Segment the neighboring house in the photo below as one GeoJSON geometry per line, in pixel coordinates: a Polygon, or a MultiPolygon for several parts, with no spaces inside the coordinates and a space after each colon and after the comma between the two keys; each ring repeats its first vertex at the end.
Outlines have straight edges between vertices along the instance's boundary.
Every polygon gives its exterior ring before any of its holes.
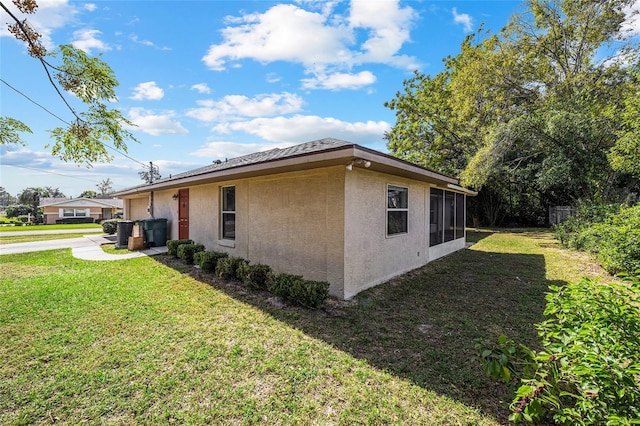
{"type": "Polygon", "coordinates": [[[151,217],[168,219],[168,238],[190,238],[205,245],[207,250],[224,251],[232,255],[271,266],[275,271],[302,275],[308,279],[330,282],[330,294],[347,300],[361,291],[465,247],[465,196],[476,194],[459,186],[458,180],[376,151],[352,143],[334,139],[323,139],[282,149],[276,149],[227,160],[113,194],[124,199],[124,215],[126,219],[137,220],[151,217]]]}
{"type": "Polygon", "coordinates": [[[78,221],[89,218],[95,221],[99,221],[113,218],[122,213],[123,200],[112,198],[41,198],[39,207],[43,209],[44,223],[49,224],[61,223],[65,221],[78,221]]]}

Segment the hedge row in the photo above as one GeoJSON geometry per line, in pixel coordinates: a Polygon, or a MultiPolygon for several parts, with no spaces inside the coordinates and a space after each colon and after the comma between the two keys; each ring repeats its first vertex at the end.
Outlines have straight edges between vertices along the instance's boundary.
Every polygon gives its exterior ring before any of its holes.
{"type": "Polygon", "coordinates": [[[196,244],[191,240],[167,240],[167,253],[177,257],[186,263],[198,265],[203,271],[212,272],[217,276],[224,279],[241,281],[250,288],[267,290],[276,295],[306,307],[315,308],[320,307],[328,296],[329,282],[306,280],[301,276],[288,274],[275,274],[268,265],[260,264],[251,265],[249,261],[238,257],[231,257],[227,253],[211,251],[205,251],[204,246],[200,244],[196,244]]]}
{"type": "Polygon", "coordinates": [[[615,205],[611,206],[603,206],[599,205],[581,207],[576,214],[555,228],[555,235],[565,247],[588,251],[594,254],[601,264],[608,272],[613,274],[621,272],[633,274],[640,269],[640,205],[624,208],[615,205]]]}

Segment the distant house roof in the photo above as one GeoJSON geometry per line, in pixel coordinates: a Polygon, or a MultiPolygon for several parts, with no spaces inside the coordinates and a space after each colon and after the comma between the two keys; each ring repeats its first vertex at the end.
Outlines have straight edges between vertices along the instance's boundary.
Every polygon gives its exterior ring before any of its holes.
{"type": "Polygon", "coordinates": [[[140,185],[114,193],[113,196],[127,196],[149,192],[154,190],[167,189],[231,179],[272,174],[288,171],[303,170],[326,166],[339,165],[347,166],[351,160],[361,159],[370,162],[370,169],[392,174],[428,181],[442,185],[451,185],[460,190],[457,179],[430,170],[398,158],[346,141],[330,138],[326,138],[284,148],[277,148],[222,161],[218,160],[209,165],[161,179],[149,184],[140,185]]]}
{"type": "Polygon", "coordinates": [[[40,201],[39,208],[51,206],[72,208],[75,207],[88,207],[119,208],[123,208],[123,200],[114,198],[100,198],[102,199],[81,197],[79,198],[41,198],[40,201]]]}

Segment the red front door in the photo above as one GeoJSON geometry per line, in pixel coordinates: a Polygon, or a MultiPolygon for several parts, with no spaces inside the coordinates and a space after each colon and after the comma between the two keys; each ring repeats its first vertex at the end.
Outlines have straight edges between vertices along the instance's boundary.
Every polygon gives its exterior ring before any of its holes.
{"type": "Polygon", "coordinates": [[[179,239],[189,239],[189,189],[180,189],[179,192],[179,209],[178,213],[179,219],[179,239]]]}

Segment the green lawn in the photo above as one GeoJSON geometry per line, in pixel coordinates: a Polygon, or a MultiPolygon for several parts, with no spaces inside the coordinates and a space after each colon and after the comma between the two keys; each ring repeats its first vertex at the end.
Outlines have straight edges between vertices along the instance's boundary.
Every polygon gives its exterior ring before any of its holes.
{"type": "Polygon", "coordinates": [[[493,233],[488,231],[469,235],[477,244],[358,296],[351,302],[330,301],[324,309],[312,311],[276,303],[267,294],[251,291],[239,284],[222,282],[166,256],[93,263],[72,258],[68,250],[1,256],[0,269],[0,424],[69,423],[314,424],[505,424],[509,389],[484,377],[474,357],[474,339],[504,333],[535,346],[536,338],[532,323],[541,320],[546,287],[585,275],[597,276],[603,273],[586,255],[560,250],[547,232],[493,233]]]}
{"type": "Polygon", "coordinates": [[[0,233],[0,245],[17,243],[42,241],[63,239],[72,238],[78,238],[88,234],[86,232],[84,233],[58,234],[34,235],[25,235],[9,236],[5,236],[0,233]]]}
{"type": "Polygon", "coordinates": [[[0,226],[0,233],[5,232],[35,231],[48,230],[46,231],[55,230],[73,230],[77,229],[98,228],[103,227],[99,224],[53,224],[51,225],[40,225],[18,226],[0,226]]]}

